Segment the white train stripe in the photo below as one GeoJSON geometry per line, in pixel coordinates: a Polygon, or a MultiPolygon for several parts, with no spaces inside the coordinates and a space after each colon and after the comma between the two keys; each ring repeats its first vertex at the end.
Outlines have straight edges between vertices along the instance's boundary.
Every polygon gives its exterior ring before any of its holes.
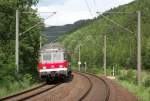
{"type": "Polygon", "coordinates": [[[58,71],[67,71],[67,68],[54,68],[52,69],[43,69],[39,70],[40,74],[41,72],[45,72],[58,71]]]}

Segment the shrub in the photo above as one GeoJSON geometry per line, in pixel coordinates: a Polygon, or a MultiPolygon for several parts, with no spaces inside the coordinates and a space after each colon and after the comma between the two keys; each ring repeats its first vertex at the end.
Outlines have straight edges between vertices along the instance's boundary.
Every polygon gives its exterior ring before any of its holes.
{"type": "MultiPolygon", "coordinates": [[[[145,77],[144,82],[144,86],[146,87],[150,87],[150,76],[146,76],[148,77],[145,77]]],[[[149,90],[150,92],[150,89],[149,90]]],[[[149,92],[149,94],[150,94],[150,93],[149,92]]]]}

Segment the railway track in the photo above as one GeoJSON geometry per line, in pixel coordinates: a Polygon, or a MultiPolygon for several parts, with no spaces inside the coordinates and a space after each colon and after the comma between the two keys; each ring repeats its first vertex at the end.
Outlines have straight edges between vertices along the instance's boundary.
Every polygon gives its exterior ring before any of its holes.
{"type": "Polygon", "coordinates": [[[85,75],[81,73],[75,72],[83,76],[88,79],[88,80],[90,84],[90,85],[86,93],[79,98],[79,101],[81,101],[88,95],[91,90],[93,85],[90,79],[91,78],[89,78],[85,75]]]}
{"type": "Polygon", "coordinates": [[[53,85],[48,85],[45,83],[42,84],[36,87],[26,91],[13,95],[3,98],[0,99],[0,101],[21,101],[25,100],[34,101],[56,101],[60,100],[71,101],[109,101],[110,91],[109,87],[105,81],[105,80],[92,74],[87,74],[83,73],[73,72],[74,76],[75,76],[73,80],[67,83],[61,83],[53,85]]]}
{"type": "Polygon", "coordinates": [[[0,101],[21,101],[26,100],[30,98],[40,94],[47,91],[52,89],[58,86],[59,85],[61,84],[59,83],[60,84],[51,85],[47,85],[47,83],[45,82],[41,84],[40,84],[37,86],[28,90],[20,92],[20,93],[15,94],[2,98],[0,98],[0,101]]]}
{"type": "MultiPolygon", "coordinates": [[[[81,101],[85,101],[83,100],[88,101],[90,101],[94,99],[92,97],[91,99],[87,96],[90,96],[91,91],[94,95],[94,93],[90,90],[92,90],[93,87],[94,89],[94,83],[96,82],[92,82],[93,80],[91,77],[91,76],[95,78],[97,78],[97,80],[99,80],[103,82],[105,86],[105,91],[106,93],[104,97],[103,95],[103,100],[100,101],[109,101],[110,93],[110,89],[108,83],[107,85],[107,81],[106,83],[105,80],[95,75],[87,73],[81,74],[83,73],[79,73],[80,74],[89,79],[89,80],[91,84],[91,86],[90,86],[88,91],[78,100],[81,101]],[[86,74],[86,75],[85,76],[85,74],[86,74]],[[88,100],[88,98],[89,98],[89,99],[88,100]]],[[[97,99],[99,101],[101,99],[97,99]]],[[[95,100],[93,101],[96,101],[96,98],[95,100]]],[[[75,72],[77,73],[79,72],[75,72]]],[[[97,87],[96,86],[96,88],[97,88],[97,87]]]]}

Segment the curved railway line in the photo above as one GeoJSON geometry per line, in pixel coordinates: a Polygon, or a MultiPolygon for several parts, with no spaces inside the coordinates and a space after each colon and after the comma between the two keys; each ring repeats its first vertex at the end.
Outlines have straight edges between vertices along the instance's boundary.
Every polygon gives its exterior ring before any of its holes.
{"type": "Polygon", "coordinates": [[[66,83],[61,83],[50,85],[44,83],[36,87],[26,91],[24,91],[20,93],[3,98],[0,99],[0,101],[21,101],[25,100],[32,101],[57,101],[61,99],[63,101],[63,100],[68,101],[105,101],[109,101],[110,91],[109,85],[103,79],[92,74],[88,74],[75,72],[73,73],[74,77],[71,82],[70,81],[66,83]]]}
{"type": "MultiPolygon", "coordinates": [[[[78,100],[81,101],[85,101],[83,100],[88,101],[88,100],[90,101],[95,98],[92,98],[92,97],[88,99],[88,96],[90,96],[91,90],[95,88],[97,89],[96,85],[95,87],[94,84],[95,83],[97,82],[92,82],[93,78],[92,78],[88,76],[91,76],[95,78],[97,78],[97,80],[99,80],[103,82],[105,86],[106,95],[104,97],[103,95],[103,100],[100,101],[109,101],[110,91],[109,85],[108,85],[106,81],[105,83],[105,80],[95,75],[86,73],[86,74],[79,73],[81,75],[85,76],[87,79],[88,77],[88,79],[91,84],[88,91],[78,100]]],[[[93,95],[95,95],[94,92],[93,93],[92,91],[93,95]]],[[[101,99],[97,99],[98,101],[101,99]]],[[[101,97],[99,96],[98,96],[96,97],[101,97]]],[[[98,93],[97,90],[96,92],[98,93]]],[[[79,72],[75,72],[77,73],[79,72]]],[[[96,101],[95,99],[94,101],[96,101]]]]}
{"type": "Polygon", "coordinates": [[[105,86],[106,91],[105,89],[106,93],[106,95],[104,99],[106,100],[104,101],[109,101],[110,93],[110,88],[106,81],[100,77],[96,76],[97,75],[89,74],[91,75],[102,81],[104,82],[102,83],[104,83],[106,87],[105,86]]]}

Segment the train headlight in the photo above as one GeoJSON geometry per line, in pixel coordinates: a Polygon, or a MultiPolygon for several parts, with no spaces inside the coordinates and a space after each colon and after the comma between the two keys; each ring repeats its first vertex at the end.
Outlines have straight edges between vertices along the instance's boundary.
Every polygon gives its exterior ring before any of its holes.
{"type": "Polygon", "coordinates": [[[59,68],[63,68],[63,65],[59,65],[59,68]]]}
{"type": "Polygon", "coordinates": [[[43,69],[46,69],[45,65],[44,67],[43,65],[43,69]]]}

